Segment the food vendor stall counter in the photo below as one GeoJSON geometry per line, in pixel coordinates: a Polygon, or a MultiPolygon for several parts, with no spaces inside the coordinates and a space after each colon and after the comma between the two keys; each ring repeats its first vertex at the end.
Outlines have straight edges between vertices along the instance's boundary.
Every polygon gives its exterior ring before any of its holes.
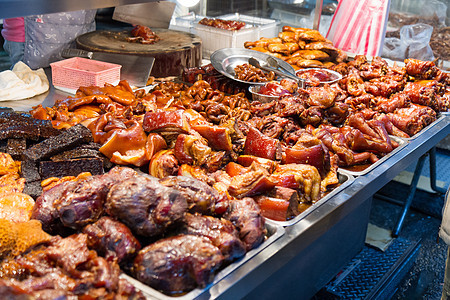
{"type": "MultiPolygon", "coordinates": [[[[372,196],[382,187],[432,148],[450,133],[450,114],[443,114],[432,125],[414,139],[408,140],[405,145],[380,164],[367,173],[358,177],[349,185],[327,201],[316,207],[307,215],[296,223],[284,228],[284,234],[268,245],[221,280],[213,284],[198,296],[198,298],[224,299],[259,298],[263,299],[284,298],[309,299],[332,279],[363,247],[371,208],[372,196]]],[[[68,95],[51,87],[46,94],[27,100],[5,102],[1,105],[11,107],[17,110],[27,111],[34,105],[52,106],[57,99],[62,99],[68,95]]],[[[46,70],[48,75],[50,70],[46,70]]]]}

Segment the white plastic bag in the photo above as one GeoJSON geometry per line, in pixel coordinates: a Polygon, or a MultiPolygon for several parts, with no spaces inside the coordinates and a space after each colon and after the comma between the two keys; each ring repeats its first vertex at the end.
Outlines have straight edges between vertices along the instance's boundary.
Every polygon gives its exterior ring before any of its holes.
{"type": "Polygon", "coordinates": [[[430,61],[435,59],[431,48],[429,44],[433,30],[433,26],[426,24],[420,23],[409,25],[403,26],[400,30],[400,39],[408,47],[404,58],[413,58],[422,60],[426,61],[430,61]]]}
{"type": "Polygon", "coordinates": [[[401,39],[397,38],[385,38],[383,48],[382,57],[390,58],[390,59],[398,61],[402,61],[406,58],[405,57],[407,46],[401,39]]]}

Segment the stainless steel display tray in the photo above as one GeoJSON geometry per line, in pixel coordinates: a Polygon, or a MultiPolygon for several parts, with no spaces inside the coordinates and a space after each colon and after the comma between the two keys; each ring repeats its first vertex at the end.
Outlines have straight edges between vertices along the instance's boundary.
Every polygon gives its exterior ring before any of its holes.
{"type": "Polygon", "coordinates": [[[295,224],[304,218],[314,210],[326,202],[335,195],[349,186],[354,180],[354,176],[350,174],[338,172],[338,177],[340,185],[307,209],[294,218],[290,220],[286,221],[277,221],[266,218],[266,223],[287,227],[285,226],[290,226],[295,224]]]}
{"type": "Polygon", "coordinates": [[[258,247],[246,253],[246,255],[237,261],[231,264],[216,274],[213,282],[203,289],[197,288],[181,296],[172,296],[166,295],[141,282],[134,278],[126,274],[121,274],[121,277],[126,279],[137,288],[143,292],[148,299],[163,299],[161,300],[174,299],[181,300],[194,299],[209,298],[209,289],[221,281],[231,273],[240,267],[257,254],[282,236],[283,236],[285,232],[284,227],[266,222],[265,226],[267,230],[266,240],[258,247]]]}
{"type": "Polygon", "coordinates": [[[391,139],[395,141],[399,144],[399,146],[388,154],[383,157],[376,162],[365,169],[361,171],[354,171],[348,170],[344,168],[340,168],[337,170],[341,173],[349,174],[355,176],[359,176],[364,175],[370,172],[375,168],[382,164],[388,159],[396,153],[400,151],[408,142],[407,140],[394,136],[390,136],[391,139]]]}

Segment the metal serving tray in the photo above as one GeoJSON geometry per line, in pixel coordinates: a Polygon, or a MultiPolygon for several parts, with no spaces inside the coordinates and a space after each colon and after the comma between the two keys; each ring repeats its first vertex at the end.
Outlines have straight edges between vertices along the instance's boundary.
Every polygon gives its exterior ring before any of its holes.
{"type": "Polygon", "coordinates": [[[235,270],[242,266],[246,262],[265,248],[284,235],[285,232],[284,227],[266,222],[265,226],[267,230],[267,238],[260,246],[246,253],[246,255],[237,261],[231,264],[216,274],[213,282],[203,289],[197,288],[181,296],[172,296],[166,295],[141,282],[134,278],[126,274],[121,274],[121,277],[126,279],[137,288],[143,292],[148,299],[159,299],[163,300],[174,299],[181,300],[210,298],[209,289],[221,281],[235,270]]]}
{"type": "Polygon", "coordinates": [[[269,57],[274,58],[278,63],[280,67],[286,70],[290,70],[290,73],[295,73],[294,69],[291,65],[280,59],[265,53],[249,49],[241,48],[222,48],[212,53],[210,59],[213,66],[218,72],[235,81],[252,85],[263,85],[267,82],[253,82],[238,80],[235,76],[234,68],[239,65],[248,64],[249,58],[253,57],[260,61],[263,66],[266,65],[265,63],[269,57]]]}
{"type": "Polygon", "coordinates": [[[340,185],[334,189],[329,193],[311,206],[294,218],[290,220],[286,221],[277,221],[266,218],[266,223],[272,224],[285,227],[293,225],[298,222],[304,218],[314,210],[320,206],[331,198],[338,193],[349,186],[354,180],[354,176],[350,174],[338,172],[338,177],[340,185]]]}
{"type": "Polygon", "coordinates": [[[338,172],[349,174],[355,176],[359,176],[367,174],[375,168],[382,164],[389,158],[402,149],[408,142],[407,140],[394,136],[390,136],[391,139],[395,141],[399,144],[399,146],[391,152],[380,159],[375,163],[371,165],[365,169],[361,171],[354,171],[348,170],[344,168],[338,168],[338,172]]]}

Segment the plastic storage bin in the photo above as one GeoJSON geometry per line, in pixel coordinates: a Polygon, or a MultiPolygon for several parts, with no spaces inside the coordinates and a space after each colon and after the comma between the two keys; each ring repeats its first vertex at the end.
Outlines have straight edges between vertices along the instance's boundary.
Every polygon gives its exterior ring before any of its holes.
{"type": "Polygon", "coordinates": [[[276,20],[242,15],[236,13],[236,14],[225,15],[216,17],[217,19],[241,21],[246,23],[245,27],[239,30],[231,31],[204,25],[196,23],[194,23],[195,34],[197,34],[202,40],[202,47],[203,57],[208,58],[216,50],[224,48],[243,48],[246,41],[254,41],[259,39],[262,37],[272,38],[277,36],[279,32],[279,26],[280,22],[276,20]]]}
{"type": "Polygon", "coordinates": [[[56,62],[50,64],[52,72],[52,82],[55,88],[71,93],[75,93],[80,86],[103,86],[105,83],[116,84],[120,81],[120,73],[121,65],[103,62],[79,57],[75,57],[56,62]]]}
{"type": "Polygon", "coordinates": [[[195,31],[194,24],[199,22],[201,19],[205,18],[205,16],[197,15],[194,13],[189,13],[188,15],[177,17],[173,19],[172,19],[170,24],[169,29],[174,30],[192,33],[195,34],[195,31]]]}

